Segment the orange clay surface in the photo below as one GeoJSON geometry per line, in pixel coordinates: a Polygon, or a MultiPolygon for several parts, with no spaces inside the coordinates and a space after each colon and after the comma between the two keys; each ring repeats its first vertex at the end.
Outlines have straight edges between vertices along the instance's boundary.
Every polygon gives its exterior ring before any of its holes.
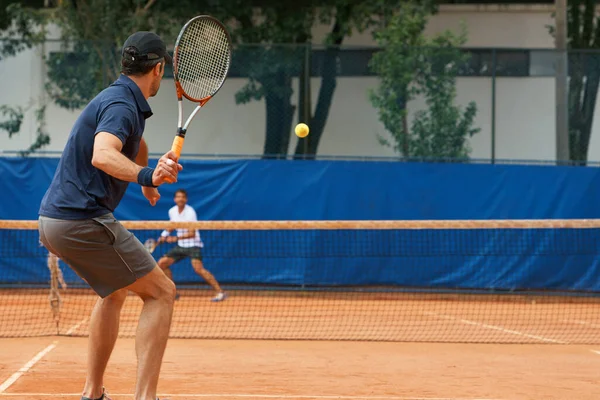
{"type": "MultiPolygon", "coordinates": [[[[170,341],[165,355],[159,387],[160,398],[241,400],[246,399],[338,399],[355,400],[462,399],[517,400],[532,399],[555,400],[596,400],[600,398],[600,307],[595,301],[541,298],[510,297],[348,293],[300,293],[232,291],[227,301],[216,304],[210,302],[211,293],[201,290],[183,290],[181,299],[176,303],[170,341]]],[[[50,307],[47,290],[0,290],[0,343],[0,399],[78,399],[85,379],[86,336],[89,326],[89,315],[96,298],[85,290],[64,291],[57,325],[50,307]],[[54,348],[33,363],[37,354],[53,344],[54,348]]],[[[108,368],[105,384],[114,400],[133,399],[135,380],[135,329],[142,302],[134,296],[129,296],[122,313],[120,337],[108,368]]]]}
{"type": "MultiPolygon", "coordinates": [[[[600,395],[600,355],[592,352],[593,348],[577,345],[507,345],[296,341],[271,341],[171,339],[165,355],[159,387],[160,397],[176,399],[196,399],[200,398],[231,400],[246,399],[362,399],[366,400],[437,399],[570,399],[587,400],[598,399],[600,395]]],[[[78,399],[85,378],[86,338],[47,337],[43,338],[1,339],[0,384],[21,368],[39,352],[55,341],[56,346],[1,394],[0,398],[29,399],[78,399]]],[[[107,371],[105,384],[114,399],[133,399],[135,368],[134,339],[119,339],[107,371]]]]}

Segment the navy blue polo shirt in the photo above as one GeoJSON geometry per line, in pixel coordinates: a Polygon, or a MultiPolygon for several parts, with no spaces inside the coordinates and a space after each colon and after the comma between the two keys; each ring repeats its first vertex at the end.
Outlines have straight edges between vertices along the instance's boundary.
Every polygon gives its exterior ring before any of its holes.
{"type": "Polygon", "coordinates": [[[75,122],[61,157],[53,179],[41,203],[39,214],[47,217],[72,220],[94,218],[114,211],[127,189],[128,183],[111,176],[93,166],[92,159],[95,134],[102,132],[108,132],[118,137],[123,143],[122,153],[130,160],[135,161],[145,126],[145,120],[152,115],[151,108],[136,83],[126,76],[122,74],[117,81],[97,95],[86,107],[75,122]]]}

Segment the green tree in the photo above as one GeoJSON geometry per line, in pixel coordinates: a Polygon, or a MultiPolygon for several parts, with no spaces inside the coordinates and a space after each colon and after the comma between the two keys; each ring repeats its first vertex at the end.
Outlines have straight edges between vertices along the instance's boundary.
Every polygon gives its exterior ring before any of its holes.
{"type": "Polygon", "coordinates": [[[292,102],[293,90],[292,86],[293,78],[300,75],[304,53],[304,48],[297,44],[304,45],[311,37],[311,29],[317,16],[316,11],[308,1],[301,0],[291,3],[274,0],[249,2],[227,1],[221,2],[221,9],[217,12],[230,22],[232,39],[237,44],[233,62],[249,79],[247,84],[236,93],[235,100],[237,104],[245,104],[249,102],[264,99],[265,105],[265,138],[262,153],[267,156],[278,156],[287,154],[290,139],[291,127],[296,109],[292,102]]]}
{"type": "Polygon", "coordinates": [[[46,89],[53,101],[60,106],[69,109],[76,109],[83,106],[100,91],[118,78],[119,72],[120,49],[123,43],[132,32],[139,30],[153,30],[168,40],[172,39],[183,23],[170,14],[163,4],[154,0],[72,0],[62,2],[53,15],[53,21],[60,27],[62,43],[62,52],[53,53],[47,61],[49,82],[46,89]]]}
{"type": "MultiPolygon", "coordinates": [[[[234,64],[246,66],[246,72],[250,78],[250,83],[235,96],[239,104],[265,97],[267,105],[267,143],[276,143],[285,124],[288,144],[294,108],[290,102],[292,76],[297,76],[299,63],[293,58],[300,51],[289,46],[268,46],[273,43],[304,43],[308,39],[315,13],[309,2],[301,0],[292,4],[273,0],[261,0],[247,1],[235,0],[213,1],[182,0],[178,1],[134,0],[72,0],[62,2],[52,13],[51,20],[59,25],[63,44],[62,51],[51,54],[47,61],[49,81],[46,90],[52,100],[60,106],[69,109],[80,108],[118,76],[119,48],[130,33],[137,30],[152,30],[163,36],[166,41],[173,41],[182,25],[189,19],[190,15],[211,14],[232,26],[231,32],[235,43],[253,44],[249,46],[239,47],[234,53],[234,64]]],[[[279,149],[267,147],[264,153],[280,153],[279,149]]]]}
{"type": "MultiPolygon", "coordinates": [[[[45,90],[50,100],[66,109],[78,109],[91,100],[95,95],[118,77],[119,71],[120,49],[127,36],[137,30],[152,30],[163,36],[166,41],[173,42],[183,23],[192,15],[203,13],[208,9],[215,8],[213,0],[181,0],[177,1],[137,0],[68,0],[51,2],[53,9],[39,10],[45,2],[41,0],[33,7],[26,8],[17,3],[9,5],[5,14],[0,13],[0,29],[4,28],[0,50],[1,56],[10,56],[42,42],[46,32],[38,28],[49,22],[60,26],[61,51],[51,53],[46,60],[48,79],[45,90]]],[[[25,108],[4,106],[0,110],[0,115],[8,119],[0,125],[0,129],[8,130],[10,137],[19,131],[25,108]]],[[[39,131],[47,136],[43,118],[46,104],[42,104],[35,110],[39,131]]],[[[49,138],[41,135],[32,147],[41,146],[47,143],[49,138]]],[[[23,3],[35,3],[31,0],[23,3]]]]}
{"type": "Polygon", "coordinates": [[[444,158],[461,159],[468,158],[470,149],[467,138],[480,130],[472,127],[476,113],[476,105],[471,101],[464,110],[455,104],[456,92],[456,78],[467,56],[462,53],[459,47],[466,42],[466,33],[464,29],[459,35],[446,31],[430,39],[423,34],[430,12],[426,4],[406,3],[388,19],[385,27],[375,33],[375,38],[382,50],[372,57],[370,66],[380,79],[379,87],[370,93],[371,102],[378,110],[380,120],[392,138],[392,142],[380,137],[380,142],[407,158],[444,158]],[[409,129],[407,103],[421,95],[425,98],[427,109],[416,112],[409,129]]]}
{"type": "MultiPolygon", "coordinates": [[[[597,51],[589,51],[600,48],[600,17],[596,12],[597,2],[593,0],[569,0],[567,4],[567,45],[569,49],[569,78],[568,99],[569,151],[571,160],[585,163],[588,158],[588,152],[600,79],[600,56],[597,51]]],[[[550,34],[554,36],[554,27],[548,26],[550,34]]]]}
{"type": "Polygon", "coordinates": [[[304,89],[306,87],[304,79],[310,79],[310,71],[303,70],[300,81],[299,104],[300,111],[299,120],[309,124],[312,133],[302,141],[298,141],[295,151],[295,155],[316,155],[326,124],[337,84],[338,57],[345,38],[356,32],[362,32],[379,24],[384,16],[400,4],[400,0],[368,0],[364,1],[342,0],[333,0],[328,6],[321,8],[320,22],[326,24],[333,25],[325,40],[325,50],[319,69],[321,73],[321,83],[314,113],[311,114],[311,108],[310,99],[306,100],[304,89]]]}
{"type": "Polygon", "coordinates": [[[250,82],[236,94],[236,103],[243,104],[256,100],[265,100],[266,128],[263,153],[268,156],[287,156],[295,109],[293,102],[293,77],[299,77],[298,108],[298,120],[310,125],[311,135],[298,143],[294,151],[294,155],[316,155],[325,128],[337,83],[339,52],[345,38],[354,32],[361,32],[380,23],[380,16],[384,15],[399,4],[400,0],[325,0],[317,7],[311,2],[304,0],[292,2],[262,1],[252,3],[221,1],[221,11],[235,21],[232,37],[239,45],[234,62],[238,65],[243,65],[250,82]],[[307,90],[311,63],[310,55],[311,29],[316,22],[332,26],[324,41],[324,54],[317,68],[321,74],[321,83],[314,111],[310,101],[310,94],[307,90]]]}
{"type": "Polygon", "coordinates": [[[278,0],[179,0],[71,0],[62,2],[50,16],[62,29],[63,52],[51,54],[47,61],[49,80],[46,88],[51,100],[68,109],[78,109],[118,76],[119,49],[128,34],[139,29],[154,30],[169,41],[173,41],[179,29],[190,15],[211,14],[225,22],[230,28],[235,47],[233,64],[250,78],[248,84],[237,93],[235,99],[239,104],[265,99],[266,128],[264,154],[287,154],[292,130],[293,117],[296,111],[292,101],[294,76],[301,79],[298,103],[300,119],[311,126],[311,135],[296,148],[295,154],[315,154],[322,136],[335,90],[339,47],[350,33],[366,29],[379,23],[377,16],[384,15],[401,0],[325,0],[317,7],[309,1],[282,2],[278,0]],[[311,29],[317,21],[332,26],[325,42],[325,54],[318,69],[322,72],[322,80],[314,113],[306,92],[306,46],[311,40],[311,29]]]}
{"type": "Polygon", "coordinates": [[[39,44],[45,35],[43,28],[44,14],[37,11],[40,6],[40,1],[25,1],[17,3],[12,0],[0,0],[0,60],[15,55],[24,50],[39,44]]]}

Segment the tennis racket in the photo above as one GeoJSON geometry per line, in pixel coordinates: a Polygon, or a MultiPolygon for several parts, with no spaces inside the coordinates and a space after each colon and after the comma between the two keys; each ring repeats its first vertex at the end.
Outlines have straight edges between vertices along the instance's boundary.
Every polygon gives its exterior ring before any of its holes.
{"type": "Polygon", "coordinates": [[[192,120],[201,108],[217,93],[224,83],[231,64],[232,43],[228,31],[220,21],[210,16],[197,16],[188,21],[181,30],[175,43],[173,63],[175,84],[178,103],[178,128],[171,149],[179,159],[187,130],[192,120]],[[198,104],[183,125],[183,97],[198,104]]]}
{"type": "Polygon", "coordinates": [[[154,250],[155,250],[159,243],[156,240],[152,239],[147,239],[144,243],[145,248],[152,254],[154,250]]]}

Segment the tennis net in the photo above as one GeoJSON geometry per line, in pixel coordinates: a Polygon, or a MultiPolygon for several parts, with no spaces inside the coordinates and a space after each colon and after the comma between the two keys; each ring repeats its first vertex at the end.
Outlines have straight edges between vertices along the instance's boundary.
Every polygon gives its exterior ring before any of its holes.
{"type": "MultiPolygon", "coordinates": [[[[226,301],[214,303],[209,300],[215,295],[204,280],[195,273],[189,260],[183,260],[171,268],[181,298],[176,301],[171,338],[347,340],[508,343],[600,344],[600,220],[503,220],[433,221],[203,221],[195,223],[140,221],[122,222],[142,242],[158,238],[164,229],[199,229],[203,243],[202,254],[204,267],[212,273],[228,294],[226,301]]],[[[40,246],[36,221],[5,221],[0,221],[0,337],[19,337],[49,335],[87,336],[91,310],[97,298],[85,283],[67,266],[40,246]]],[[[134,336],[142,301],[132,294],[127,298],[121,318],[120,336],[134,336]]],[[[175,244],[162,244],[152,253],[157,259],[167,253],[175,244]]]]}

